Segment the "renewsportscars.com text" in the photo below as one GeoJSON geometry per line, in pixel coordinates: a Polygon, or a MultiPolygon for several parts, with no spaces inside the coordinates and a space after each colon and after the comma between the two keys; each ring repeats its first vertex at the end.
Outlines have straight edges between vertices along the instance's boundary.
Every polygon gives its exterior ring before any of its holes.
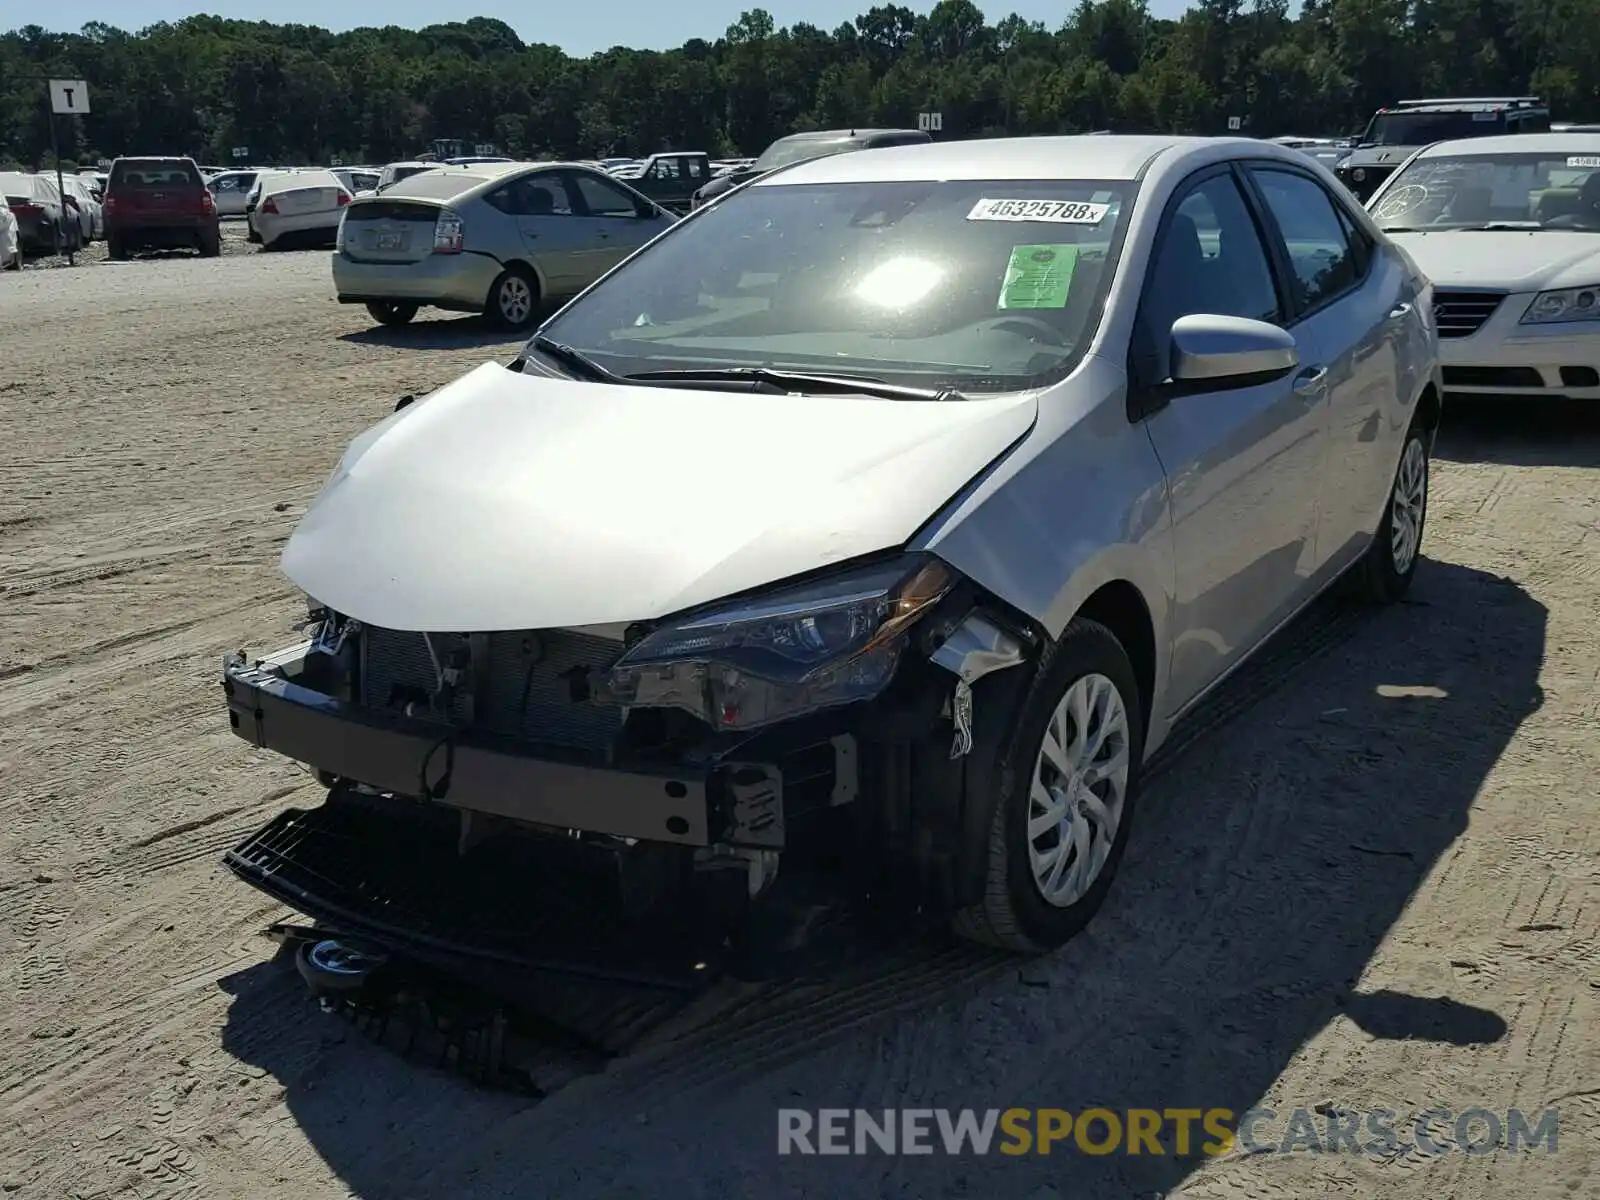
{"type": "Polygon", "coordinates": [[[1063,1109],[779,1109],[778,1116],[779,1155],[933,1155],[1048,1155],[1054,1150],[1092,1155],[1225,1155],[1237,1149],[1250,1153],[1391,1154],[1411,1147],[1429,1157],[1453,1152],[1484,1156],[1500,1149],[1557,1152],[1560,1113],[1553,1108],[1540,1111],[1431,1108],[1405,1121],[1392,1109],[1349,1110],[1318,1107],[1281,1113],[1264,1107],[1237,1113],[1223,1108],[1087,1109],[1076,1112],[1063,1109]]]}

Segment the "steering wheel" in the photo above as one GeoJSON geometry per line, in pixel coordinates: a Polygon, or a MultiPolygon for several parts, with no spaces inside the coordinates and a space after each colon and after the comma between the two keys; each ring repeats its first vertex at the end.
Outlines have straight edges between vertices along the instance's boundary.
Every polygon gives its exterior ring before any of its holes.
{"type": "Polygon", "coordinates": [[[992,328],[998,329],[1010,326],[1031,330],[1042,336],[1042,340],[1051,345],[1065,347],[1068,343],[1062,331],[1040,318],[1020,313],[1007,313],[986,323],[992,328]]]}
{"type": "Polygon", "coordinates": [[[1402,186],[1389,195],[1385,197],[1374,212],[1374,216],[1381,220],[1386,220],[1404,216],[1427,202],[1430,193],[1425,185],[1412,183],[1402,186]]]}

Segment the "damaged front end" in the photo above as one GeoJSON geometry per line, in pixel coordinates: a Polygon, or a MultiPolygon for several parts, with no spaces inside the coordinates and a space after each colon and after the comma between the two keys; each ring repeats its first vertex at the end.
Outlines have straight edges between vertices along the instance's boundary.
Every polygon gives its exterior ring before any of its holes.
{"type": "MultiPolygon", "coordinates": [[[[663,949],[674,940],[645,923],[665,907],[698,914],[688,924],[705,928],[706,895],[722,915],[771,892],[782,862],[870,864],[867,879],[911,873],[920,902],[967,903],[982,866],[964,861],[972,830],[988,828],[987,765],[1029,676],[1040,638],[935,558],[915,554],[880,560],[656,622],[623,627],[459,633],[386,630],[313,604],[303,643],[264,658],[228,657],[223,680],[232,729],[247,741],[309,765],[331,791],[323,809],[286,813],[227,857],[231,870],[281,901],[344,929],[447,953],[550,966],[592,960],[608,936],[663,949]]],[[[681,962],[704,958],[703,944],[682,944],[681,962]]]]}

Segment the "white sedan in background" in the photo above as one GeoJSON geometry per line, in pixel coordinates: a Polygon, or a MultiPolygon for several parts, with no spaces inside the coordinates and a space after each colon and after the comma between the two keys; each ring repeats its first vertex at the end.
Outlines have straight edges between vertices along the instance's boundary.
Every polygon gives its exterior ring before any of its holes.
{"type": "Polygon", "coordinates": [[[252,194],[255,203],[249,217],[252,230],[259,238],[264,250],[278,249],[292,245],[332,247],[336,241],[339,224],[345,208],[352,200],[352,194],[339,177],[329,170],[313,169],[286,173],[262,174],[252,194]]]}
{"type": "Polygon", "coordinates": [[[93,194],[87,182],[78,175],[68,174],[63,176],[62,181],[66,196],[74,203],[83,243],[88,244],[104,237],[104,221],[101,203],[93,194]]]}
{"type": "Polygon", "coordinates": [[[1440,142],[1417,153],[1374,193],[1366,206],[1387,234],[1405,248],[1434,283],[1434,316],[1438,327],[1446,398],[1559,398],[1600,401],[1600,134],[1541,133],[1440,142]]]}
{"type": "Polygon", "coordinates": [[[22,258],[19,241],[17,221],[9,206],[4,195],[0,193],[0,269],[20,270],[22,266],[22,258]]]}

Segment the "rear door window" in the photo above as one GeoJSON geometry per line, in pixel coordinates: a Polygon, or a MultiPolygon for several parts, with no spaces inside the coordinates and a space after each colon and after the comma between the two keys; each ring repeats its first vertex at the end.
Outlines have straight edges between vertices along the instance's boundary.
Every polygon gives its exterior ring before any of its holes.
{"type": "Polygon", "coordinates": [[[582,172],[575,172],[570,177],[577,202],[577,210],[584,215],[600,217],[633,217],[637,215],[637,205],[633,198],[619,187],[594,175],[582,172]]]}
{"type": "Polygon", "coordinates": [[[1345,224],[1341,222],[1336,203],[1319,183],[1297,173],[1280,169],[1252,166],[1250,172],[1276,222],[1286,244],[1305,310],[1315,310],[1355,287],[1361,280],[1357,256],[1349,243],[1345,224]]]}
{"type": "Polygon", "coordinates": [[[558,173],[551,172],[517,178],[485,197],[486,202],[500,211],[513,216],[569,216],[573,214],[572,205],[558,173]]]}

